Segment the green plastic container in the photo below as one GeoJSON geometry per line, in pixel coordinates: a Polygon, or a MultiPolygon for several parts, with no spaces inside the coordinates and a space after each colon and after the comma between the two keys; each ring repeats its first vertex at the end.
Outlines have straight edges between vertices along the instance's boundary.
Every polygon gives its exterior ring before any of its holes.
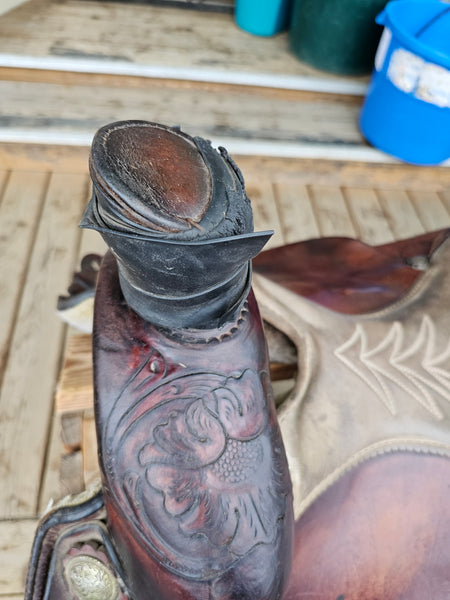
{"type": "Polygon", "coordinates": [[[358,75],[370,73],[373,67],[374,58],[382,29],[375,22],[375,16],[386,6],[387,0],[294,0],[294,4],[290,29],[290,46],[292,51],[303,61],[319,69],[341,74],[358,75]]]}

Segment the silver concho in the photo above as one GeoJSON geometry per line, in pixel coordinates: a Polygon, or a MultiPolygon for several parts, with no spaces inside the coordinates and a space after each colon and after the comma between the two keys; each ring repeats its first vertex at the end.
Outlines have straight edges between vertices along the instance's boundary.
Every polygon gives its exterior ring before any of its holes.
{"type": "Polygon", "coordinates": [[[65,577],[71,592],[78,600],[118,600],[120,592],[119,586],[115,577],[111,570],[99,560],[93,557],[86,555],[78,555],[68,560],[65,566],[65,577]]]}

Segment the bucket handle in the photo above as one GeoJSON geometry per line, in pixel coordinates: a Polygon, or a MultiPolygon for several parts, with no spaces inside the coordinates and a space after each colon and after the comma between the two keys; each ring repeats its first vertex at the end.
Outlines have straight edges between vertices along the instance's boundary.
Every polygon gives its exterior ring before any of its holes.
{"type": "MultiPolygon", "coordinates": [[[[450,6],[448,6],[439,13],[435,15],[417,31],[414,37],[418,38],[430,27],[436,22],[441,19],[444,15],[450,12],[450,6]]],[[[386,25],[386,11],[384,8],[377,16],[375,20],[377,24],[384,26],[386,25]]]]}
{"type": "Polygon", "coordinates": [[[416,38],[419,38],[424,32],[436,22],[441,19],[444,15],[450,12],[450,6],[445,7],[440,13],[436,14],[431,20],[423,25],[418,31],[415,35],[416,38]]]}

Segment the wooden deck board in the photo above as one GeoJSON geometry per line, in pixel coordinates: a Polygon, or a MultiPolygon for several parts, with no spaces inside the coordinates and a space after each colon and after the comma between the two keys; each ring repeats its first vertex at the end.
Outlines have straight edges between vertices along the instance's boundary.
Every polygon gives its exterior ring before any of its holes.
{"type": "Polygon", "coordinates": [[[91,350],[92,344],[91,335],[76,333],[73,329],[69,334],[65,354],[66,359],[63,366],[56,393],[56,408],[59,413],[70,412],[68,413],[80,412],[92,407],[93,403],[92,374],[92,354],[91,350]]]}
{"type": "Polygon", "coordinates": [[[3,169],[1,170],[0,171],[0,207],[1,207],[3,200],[4,189],[9,176],[9,172],[7,170],[3,169]]]}
{"type": "Polygon", "coordinates": [[[11,130],[32,132],[42,135],[44,141],[54,135],[70,137],[76,135],[90,139],[98,128],[106,123],[131,118],[148,120],[181,126],[187,133],[213,139],[222,145],[230,138],[248,143],[256,140],[289,145],[313,144],[333,148],[343,143],[349,150],[367,146],[357,126],[361,99],[294,92],[283,94],[276,90],[270,92],[266,89],[237,86],[215,86],[208,83],[188,84],[158,80],[148,80],[140,87],[51,83],[2,80],[0,84],[0,93],[7,109],[0,116],[0,128],[6,133],[11,130]],[[30,97],[39,97],[39,103],[30,102],[30,97]]]}
{"type": "MultiPolygon", "coordinates": [[[[37,66],[52,64],[55,69],[59,63],[61,70],[96,69],[101,72],[134,72],[161,73],[165,78],[176,72],[182,77],[192,80],[203,75],[210,80],[239,80],[255,85],[257,81],[277,81],[286,86],[290,84],[305,85],[304,79],[324,82],[324,74],[300,62],[289,51],[287,33],[264,39],[247,33],[237,27],[231,14],[208,13],[126,3],[117,3],[64,0],[33,0],[3,17],[0,22],[0,65],[13,55],[17,58],[34,58],[37,66]]],[[[351,89],[364,90],[368,78],[341,78],[332,76],[327,78],[332,84],[342,87],[343,83],[351,89]]]]}
{"type": "Polygon", "coordinates": [[[247,193],[251,201],[253,211],[255,231],[273,230],[274,232],[272,236],[264,248],[267,249],[282,245],[284,244],[283,231],[280,222],[278,210],[275,198],[273,186],[270,180],[266,179],[261,179],[258,181],[248,181],[246,184],[247,193]]]}
{"type": "Polygon", "coordinates": [[[61,431],[61,414],[53,414],[48,438],[47,451],[42,469],[42,481],[38,496],[37,513],[42,515],[49,506],[67,494],[67,490],[62,490],[61,479],[61,458],[64,453],[61,431]]]}
{"type": "Polygon", "coordinates": [[[287,244],[296,242],[302,240],[319,236],[319,228],[317,223],[309,194],[306,185],[290,183],[279,183],[274,186],[276,199],[284,241],[287,244]]]}
{"type": "Polygon", "coordinates": [[[391,159],[366,143],[358,128],[358,116],[368,78],[349,78],[326,75],[303,64],[289,51],[287,33],[265,39],[245,33],[235,25],[232,15],[196,12],[164,7],[67,0],[32,0],[0,19],[0,93],[6,110],[0,115],[0,139],[14,141],[37,141],[43,143],[88,144],[96,130],[105,123],[129,118],[144,119],[181,126],[187,132],[212,139],[218,144],[233,146],[243,153],[255,153],[263,141],[267,146],[267,154],[296,156],[311,152],[327,158],[336,155],[388,163],[391,159]],[[30,102],[30,98],[39,98],[39,102],[30,102]]]}
{"type": "Polygon", "coordinates": [[[387,243],[394,240],[394,236],[375,191],[371,189],[355,188],[345,188],[344,193],[349,211],[352,216],[352,220],[356,227],[356,236],[373,245],[387,243]]]}
{"type": "MultiPolygon", "coordinates": [[[[420,169],[413,165],[398,163],[383,164],[307,157],[299,158],[258,155],[244,155],[234,151],[233,157],[239,165],[247,181],[258,179],[262,173],[275,183],[289,183],[308,185],[348,186],[371,188],[378,190],[398,190],[419,189],[423,191],[434,191],[444,195],[450,188],[450,168],[426,167],[420,169]]],[[[89,150],[88,146],[71,146],[30,143],[0,143],[0,168],[16,170],[74,173],[87,174],[89,150]]]]}
{"type": "Polygon", "coordinates": [[[340,236],[355,237],[357,233],[348,210],[343,193],[341,188],[334,186],[310,186],[310,192],[321,236],[340,236]]]}
{"type": "Polygon", "coordinates": [[[412,237],[423,232],[423,226],[415,209],[407,193],[403,190],[377,190],[377,194],[386,219],[393,233],[395,238],[406,237],[412,237]]]}
{"type": "Polygon", "coordinates": [[[18,303],[24,282],[25,275],[44,198],[48,181],[47,173],[21,172],[13,172],[9,178],[3,190],[0,207],[0,271],[2,275],[0,282],[0,310],[3,325],[0,329],[0,383],[5,368],[12,330],[15,321],[18,303]]]}
{"type": "Polygon", "coordinates": [[[92,411],[88,411],[83,418],[82,442],[83,470],[84,485],[87,487],[96,482],[100,477],[100,472],[98,464],[97,451],[97,442],[94,416],[92,411]]]}
{"type": "Polygon", "coordinates": [[[86,202],[86,176],[54,174],[51,178],[31,257],[15,329],[12,337],[10,358],[7,363],[0,398],[0,421],[2,425],[2,435],[0,439],[0,471],[2,483],[0,490],[0,514],[9,517],[35,516],[50,423],[53,408],[52,397],[58,371],[64,327],[55,314],[55,299],[62,286],[68,283],[78,245],[79,234],[77,226],[81,211],[86,202]]]}
{"type": "Polygon", "coordinates": [[[449,212],[446,208],[439,195],[433,192],[426,192],[415,190],[411,190],[409,194],[423,226],[425,230],[432,230],[442,228],[449,220],[449,212]]]}
{"type": "Polygon", "coordinates": [[[5,600],[6,598],[23,597],[27,563],[31,551],[31,547],[37,523],[36,519],[24,519],[26,520],[0,521],[0,556],[3,558],[0,561],[0,599],[5,600]]]}

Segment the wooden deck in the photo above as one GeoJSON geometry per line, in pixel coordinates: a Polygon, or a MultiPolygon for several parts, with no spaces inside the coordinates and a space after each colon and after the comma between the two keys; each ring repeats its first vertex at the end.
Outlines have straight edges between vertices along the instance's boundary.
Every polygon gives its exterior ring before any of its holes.
{"type": "Polygon", "coordinates": [[[289,52],[287,33],[265,39],[250,35],[236,27],[231,14],[191,11],[155,6],[72,0],[32,0],[0,18],[0,92],[5,108],[0,113],[0,141],[88,144],[95,131],[104,123],[129,118],[144,119],[182,126],[187,133],[204,136],[236,153],[339,158],[344,148],[344,158],[391,161],[388,157],[367,145],[356,126],[368,78],[345,78],[329,76],[304,65],[289,52]],[[30,97],[38,98],[39,102],[29,102],[30,97]]]}
{"type": "Polygon", "coordinates": [[[268,247],[320,236],[340,235],[360,238],[374,245],[450,226],[450,171],[448,167],[422,168],[403,165],[367,146],[357,129],[357,117],[367,80],[330,77],[304,66],[288,53],[286,33],[266,41],[237,30],[230,14],[183,11],[163,7],[71,0],[32,0],[0,18],[0,269],[0,582],[0,600],[23,597],[25,571],[37,520],[49,501],[80,490],[96,475],[96,464],[83,448],[94,447],[92,412],[85,400],[64,414],[55,408],[55,393],[67,347],[75,334],[56,316],[56,297],[64,292],[83,254],[105,251],[100,236],[76,227],[91,192],[87,169],[88,145],[95,130],[106,122],[128,117],[181,124],[186,131],[228,146],[243,171],[254,210],[256,229],[275,229],[268,247]]]}
{"type": "Polygon", "coordinates": [[[232,14],[180,10],[156,6],[125,3],[70,0],[31,0],[6,15],[0,20],[0,64],[4,66],[73,72],[131,75],[170,79],[251,85],[265,85],[271,88],[327,90],[343,93],[364,92],[368,77],[346,78],[330,76],[299,62],[288,50],[288,39],[285,33],[269,38],[256,37],[235,27],[232,14]]]}

